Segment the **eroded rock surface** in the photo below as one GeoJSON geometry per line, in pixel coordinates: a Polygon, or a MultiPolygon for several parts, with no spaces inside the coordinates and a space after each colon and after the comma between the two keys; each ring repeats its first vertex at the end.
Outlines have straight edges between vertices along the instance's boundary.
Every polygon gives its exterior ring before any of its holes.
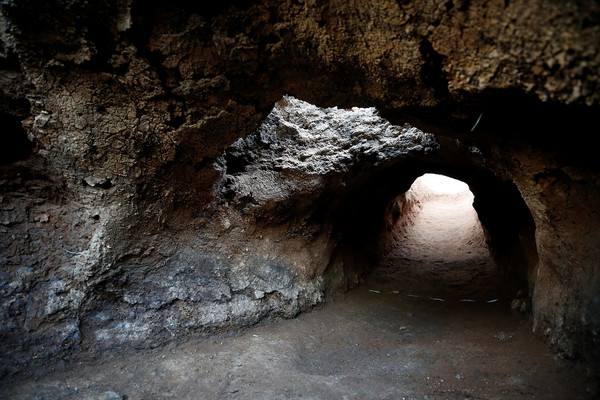
{"type": "Polygon", "coordinates": [[[439,145],[432,134],[427,134],[407,124],[401,127],[392,125],[378,115],[374,108],[364,109],[340,110],[336,108],[323,109],[286,95],[275,107],[255,133],[237,141],[227,149],[221,161],[227,174],[223,196],[233,197],[238,201],[244,197],[260,206],[268,202],[276,203],[287,201],[299,194],[322,191],[327,179],[336,174],[347,180],[352,178],[349,170],[356,170],[357,164],[372,168],[416,154],[426,154],[439,149],[439,145]]]}
{"type": "Polygon", "coordinates": [[[427,170],[457,177],[470,184],[494,261],[531,297],[534,328],[567,355],[599,360],[600,302],[599,171],[590,137],[600,105],[600,7],[596,1],[380,1],[376,2],[300,1],[222,2],[216,5],[115,0],[100,3],[57,0],[43,3],[23,0],[1,3],[0,70],[0,119],[8,129],[3,133],[0,200],[1,328],[5,372],[79,351],[120,346],[156,346],[189,333],[241,328],[267,317],[294,315],[324,300],[324,293],[354,286],[371,267],[389,202],[406,191],[415,178],[427,170]]]}

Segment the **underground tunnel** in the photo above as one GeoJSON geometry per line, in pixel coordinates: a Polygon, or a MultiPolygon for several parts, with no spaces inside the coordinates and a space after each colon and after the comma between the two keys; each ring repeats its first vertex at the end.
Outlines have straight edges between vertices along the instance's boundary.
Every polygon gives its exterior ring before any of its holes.
{"type": "Polygon", "coordinates": [[[514,190],[503,193],[502,184],[494,188],[493,183],[487,182],[496,197],[493,202],[475,197],[466,183],[443,175],[427,173],[417,178],[406,192],[392,200],[386,208],[383,229],[379,239],[377,262],[373,279],[395,281],[406,289],[449,295],[455,297],[526,298],[531,275],[537,262],[537,254],[534,237],[535,227],[528,209],[520,195],[514,190]],[[502,196],[506,201],[498,201],[502,196]]]}
{"type": "Polygon", "coordinates": [[[409,291],[414,294],[419,292],[440,298],[447,297],[450,291],[455,297],[461,295],[466,299],[486,295],[490,298],[499,297],[497,290],[501,280],[499,272],[490,256],[481,224],[473,207],[473,195],[466,183],[442,175],[432,174],[424,174],[415,180],[406,193],[392,200],[391,211],[385,212],[390,224],[389,232],[390,238],[383,237],[381,240],[388,243],[379,258],[378,266],[372,274],[374,279],[395,284],[390,290],[409,291]]]}
{"type": "Polygon", "coordinates": [[[179,1],[36,2],[27,0],[0,3],[0,115],[5,123],[0,165],[0,393],[10,398],[202,398],[524,398],[593,398],[597,393],[600,320],[600,217],[600,174],[592,138],[600,100],[598,81],[599,5],[594,0],[560,3],[549,1],[379,1],[370,3],[329,1],[226,1],[211,7],[179,1]],[[461,181],[469,191],[436,193],[420,180],[433,174],[461,181]]]}

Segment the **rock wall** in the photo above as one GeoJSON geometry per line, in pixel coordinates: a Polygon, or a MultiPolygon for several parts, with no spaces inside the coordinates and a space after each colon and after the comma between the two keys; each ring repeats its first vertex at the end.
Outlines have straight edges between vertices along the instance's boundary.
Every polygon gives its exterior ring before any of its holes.
{"type": "Polygon", "coordinates": [[[599,75],[600,7],[596,1],[380,1],[374,2],[322,0],[224,2],[214,5],[113,0],[102,2],[21,0],[1,3],[0,70],[0,120],[7,125],[2,141],[0,232],[2,347],[7,373],[31,362],[69,356],[75,351],[121,346],[155,346],[189,333],[236,329],[273,316],[291,316],[322,301],[325,293],[355,285],[369,268],[389,201],[404,192],[421,172],[430,171],[457,177],[471,184],[482,223],[509,269],[529,281],[535,329],[569,355],[599,360],[600,286],[598,267],[600,236],[598,163],[589,141],[600,104],[599,75]],[[485,212],[507,199],[504,219],[485,212]],[[531,213],[536,229],[520,221],[531,213]],[[519,193],[528,210],[512,201],[519,193]],[[370,109],[343,110],[352,107],[376,107],[380,114],[370,109]],[[312,107],[284,94],[327,108],[312,107]]]}

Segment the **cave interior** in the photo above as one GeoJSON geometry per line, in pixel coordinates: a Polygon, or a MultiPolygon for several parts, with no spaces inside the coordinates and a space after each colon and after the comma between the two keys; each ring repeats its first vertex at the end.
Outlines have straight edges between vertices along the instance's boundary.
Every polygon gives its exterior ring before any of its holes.
{"type": "MultiPolygon", "coordinates": [[[[532,332],[562,357],[583,362],[592,381],[598,377],[600,352],[600,171],[594,139],[600,109],[600,5],[594,0],[565,2],[483,1],[380,1],[371,5],[325,0],[222,2],[211,6],[125,0],[93,2],[9,0],[0,3],[0,264],[1,370],[3,380],[54,359],[71,360],[79,354],[151,349],[192,336],[237,332],[272,319],[296,317],[359,287],[455,299],[502,299],[530,320],[532,332]],[[465,239],[477,256],[465,256],[454,264],[424,250],[433,241],[408,235],[434,198],[418,198],[413,184],[424,174],[439,174],[467,184],[470,226],[479,236],[465,239]],[[409,244],[425,258],[410,258],[409,244]],[[424,272],[406,269],[420,263],[424,272]]],[[[458,242],[462,232],[449,230],[441,246],[458,242]]]]}

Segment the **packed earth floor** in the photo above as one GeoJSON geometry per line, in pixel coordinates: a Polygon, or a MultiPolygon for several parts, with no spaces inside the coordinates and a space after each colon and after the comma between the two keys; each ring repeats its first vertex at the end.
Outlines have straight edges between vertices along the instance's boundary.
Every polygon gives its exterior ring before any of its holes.
{"type": "Polygon", "coordinates": [[[511,308],[511,298],[503,292],[498,274],[486,250],[480,225],[471,206],[472,196],[457,193],[430,197],[420,202],[417,213],[398,232],[399,244],[382,259],[381,264],[358,288],[333,298],[320,308],[288,320],[267,321],[243,332],[209,337],[189,337],[161,348],[139,351],[117,351],[93,356],[84,354],[69,362],[60,362],[1,379],[0,394],[1,399],[86,399],[90,400],[213,399],[396,399],[590,399],[594,384],[586,381],[584,368],[578,363],[562,358],[531,332],[531,322],[528,316],[511,308]]]}
{"type": "Polygon", "coordinates": [[[316,310],[290,320],[273,321],[235,335],[206,338],[191,338],[184,342],[151,350],[123,353],[116,352],[28,371],[24,376],[4,377],[0,393],[2,399],[129,399],[421,399],[588,399],[585,371],[577,364],[552,353],[548,347],[532,334],[529,318],[511,310],[509,301],[477,302],[439,301],[397,293],[381,292],[362,286],[316,310]]]}

